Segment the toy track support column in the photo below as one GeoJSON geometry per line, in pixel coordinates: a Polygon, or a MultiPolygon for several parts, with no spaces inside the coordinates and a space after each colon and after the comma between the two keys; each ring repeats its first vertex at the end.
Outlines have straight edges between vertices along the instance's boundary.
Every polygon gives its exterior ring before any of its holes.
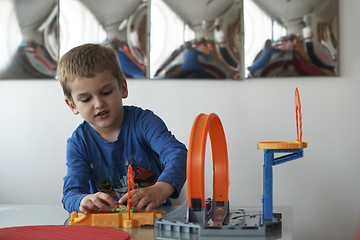
{"type": "Polygon", "coordinates": [[[270,152],[265,150],[264,153],[263,177],[263,200],[262,198],[263,209],[264,219],[267,220],[272,220],[273,216],[273,195],[272,197],[273,189],[273,173],[272,169],[273,163],[273,154],[270,152]]]}
{"type": "Polygon", "coordinates": [[[202,114],[197,115],[192,127],[188,151],[187,164],[187,185],[189,209],[189,214],[188,218],[190,222],[205,223],[205,197],[204,174],[205,149],[206,145],[207,133],[209,133],[211,143],[213,162],[213,202],[221,202],[228,205],[229,174],[228,163],[228,158],[226,142],[224,131],[219,117],[216,114],[212,113],[208,115],[202,114]]]}
{"type": "Polygon", "coordinates": [[[264,154],[263,177],[263,199],[262,197],[263,208],[264,220],[272,220],[273,218],[273,166],[303,157],[303,150],[302,148],[307,146],[306,143],[299,144],[296,146],[291,142],[274,142],[272,143],[269,142],[265,143],[258,143],[258,149],[264,149],[264,154]],[[275,158],[274,155],[276,153],[290,153],[280,157],[275,158]]]}

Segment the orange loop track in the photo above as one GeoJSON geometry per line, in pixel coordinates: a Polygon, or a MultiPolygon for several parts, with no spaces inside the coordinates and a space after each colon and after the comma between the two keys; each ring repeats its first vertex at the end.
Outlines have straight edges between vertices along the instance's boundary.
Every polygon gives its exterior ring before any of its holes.
{"type": "Polygon", "coordinates": [[[205,208],[204,168],[205,153],[207,134],[209,133],[211,143],[213,162],[213,201],[228,201],[229,180],[228,154],[227,149],[226,140],[222,124],[219,118],[216,114],[212,113],[208,115],[204,114],[199,114],[196,118],[193,124],[190,137],[187,160],[187,185],[189,208],[193,208],[191,199],[201,199],[201,208],[205,208]]]}

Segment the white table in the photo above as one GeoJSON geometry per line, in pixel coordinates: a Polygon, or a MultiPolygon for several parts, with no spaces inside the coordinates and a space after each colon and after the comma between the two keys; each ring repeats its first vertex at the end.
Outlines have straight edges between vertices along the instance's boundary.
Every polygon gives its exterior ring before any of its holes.
{"type": "MultiPolygon", "coordinates": [[[[69,216],[69,213],[63,209],[62,205],[0,205],[0,228],[19,226],[46,225],[63,225],[65,221],[69,216]]],[[[274,207],[274,212],[282,213],[282,230],[280,235],[263,237],[220,237],[222,240],[245,239],[253,240],[268,239],[275,239],[292,240],[292,207],[274,207]]],[[[141,239],[151,240],[156,238],[154,228],[150,226],[130,229],[120,228],[120,229],[129,233],[132,240],[141,239]]],[[[200,236],[196,234],[176,233],[166,231],[162,231],[161,236],[166,236],[178,239],[188,239],[211,240],[219,239],[220,236],[200,236]]],[[[175,206],[171,207],[166,207],[163,209],[157,209],[160,211],[165,211],[169,212],[177,207],[175,206]]],[[[247,210],[260,209],[259,207],[241,207],[247,210]]],[[[159,238],[162,239],[169,239],[167,238],[159,238]]]]}

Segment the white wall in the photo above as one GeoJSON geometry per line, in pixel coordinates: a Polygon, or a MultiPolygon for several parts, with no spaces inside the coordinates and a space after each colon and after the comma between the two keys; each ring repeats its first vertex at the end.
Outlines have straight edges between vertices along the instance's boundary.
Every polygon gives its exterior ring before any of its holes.
{"type": "MultiPolygon", "coordinates": [[[[293,239],[353,239],[360,212],[360,162],[358,150],[360,131],[359,88],[360,51],[358,44],[360,36],[358,25],[360,21],[360,1],[356,0],[340,1],[340,30],[341,76],[333,78],[290,78],[235,81],[175,81],[129,80],[129,97],[124,104],[132,104],[152,109],[165,120],[168,126],[179,139],[187,144],[192,124],[197,114],[214,112],[218,114],[224,126],[228,143],[230,174],[230,205],[238,206],[261,205],[263,151],[255,149],[258,142],[277,140],[291,141],[296,139],[294,104],[294,88],[299,88],[302,103],[303,123],[303,140],[309,142],[303,158],[274,167],[274,206],[293,206],[293,239]]],[[[61,88],[57,81],[0,81],[0,204],[60,204],[62,196],[62,177],[66,174],[65,159],[66,140],[81,121],[80,117],[73,115],[64,103],[61,88]]],[[[208,153],[206,162],[207,196],[211,193],[211,161],[208,153]]]]}

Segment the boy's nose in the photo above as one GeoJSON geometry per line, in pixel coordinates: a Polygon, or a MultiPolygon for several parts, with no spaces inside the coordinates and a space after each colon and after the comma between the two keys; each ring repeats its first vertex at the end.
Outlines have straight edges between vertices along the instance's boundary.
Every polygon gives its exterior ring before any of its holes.
{"type": "Polygon", "coordinates": [[[102,98],[98,97],[99,98],[95,98],[95,108],[97,109],[101,109],[105,104],[105,103],[102,98]]]}

